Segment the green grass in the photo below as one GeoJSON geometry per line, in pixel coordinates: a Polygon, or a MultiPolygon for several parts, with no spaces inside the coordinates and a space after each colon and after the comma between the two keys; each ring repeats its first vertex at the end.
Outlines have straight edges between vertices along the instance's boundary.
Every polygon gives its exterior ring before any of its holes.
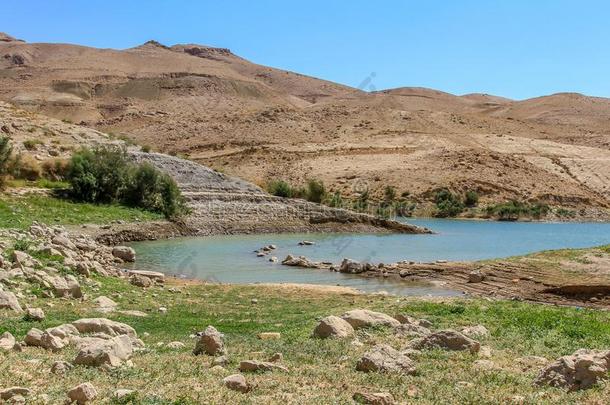
{"type": "Polygon", "coordinates": [[[7,181],[7,186],[11,188],[18,188],[33,187],[49,189],[53,190],[66,189],[70,186],[68,182],[62,181],[57,181],[46,179],[39,179],[34,181],[30,181],[22,179],[14,179],[7,181]]]}
{"type": "Polygon", "coordinates": [[[115,205],[110,205],[78,203],[63,199],[47,196],[30,194],[22,197],[3,196],[0,202],[0,228],[13,228],[24,229],[28,227],[35,221],[53,225],[71,225],[87,223],[100,224],[108,223],[114,220],[123,220],[127,222],[164,219],[162,215],[139,209],[115,205]]]}
{"type": "Polygon", "coordinates": [[[90,299],[81,303],[59,299],[32,298],[29,305],[44,307],[48,318],[41,322],[29,322],[20,318],[0,318],[2,327],[21,339],[32,326],[42,329],[80,318],[103,316],[95,312],[90,301],[101,294],[118,301],[120,310],[140,310],[150,314],[146,319],[114,313],[105,316],[134,326],[148,349],[134,355],[134,368],[121,368],[107,372],[78,366],[64,377],[53,376],[47,371],[54,360],[73,360],[75,348],[65,348],[61,353],[49,353],[31,347],[20,353],[10,353],[0,365],[0,386],[21,385],[33,388],[36,393],[47,393],[52,403],[61,402],[67,389],[84,381],[93,382],[103,400],[109,398],[116,387],[138,390],[133,403],[154,404],[218,404],[283,403],[350,404],[353,393],[360,390],[392,393],[399,403],[509,403],[513,395],[523,395],[528,403],[602,403],[610,394],[610,386],[601,385],[586,391],[570,393],[557,389],[531,386],[537,370],[521,371],[513,359],[527,355],[537,355],[553,359],[581,348],[608,348],[610,344],[610,314],[602,311],[555,307],[517,302],[456,299],[428,300],[362,295],[338,294],[278,287],[205,285],[180,286],[181,294],[157,287],[147,290],[134,287],[119,279],[98,277],[84,282],[84,291],[90,299]],[[397,348],[405,347],[407,340],[382,329],[358,332],[358,337],[365,347],[352,346],[351,340],[322,340],[310,338],[318,318],[331,314],[339,314],[353,308],[368,308],[391,314],[401,312],[430,320],[436,329],[482,324],[491,331],[490,337],[481,339],[481,343],[492,348],[492,359],[501,369],[494,371],[479,371],[472,367],[477,357],[468,353],[425,351],[415,359],[418,372],[415,376],[357,372],[354,367],[359,357],[375,343],[388,343],[397,348]],[[225,376],[235,373],[240,359],[266,359],[276,352],[282,352],[289,373],[247,374],[248,381],[257,385],[251,393],[245,395],[226,390],[220,383],[225,376]],[[225,334],[230,362],[225,371],[210,371],[211,357],[193,355],[194,340],[188,335],[202,329],[212,324],[225,334]],[[261,332],[281,332],[281,340],[262,341],[255,336],[261,332]],[[186,343],[186,349],[168,350],[162,344],[176,340],[186,343]],[[158,312],[159,305],[169,308],[166,314],[158,312]],[[463,382],[472,382],[473,386],[459,386],[463,382]],[[258,304],[251,304],[251,298],[258,298],[258,304]]]}

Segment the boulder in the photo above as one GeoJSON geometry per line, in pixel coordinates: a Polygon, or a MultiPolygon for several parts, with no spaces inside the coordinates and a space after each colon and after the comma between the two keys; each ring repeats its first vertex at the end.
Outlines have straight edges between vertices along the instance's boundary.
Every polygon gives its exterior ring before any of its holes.
{"type": "Polygon", "coordinates": [[[61,339],[68,339],[72,337],[77,336],[80,334],[76,327],[71,324],[63,324],[58,326],[46,329],[45,332],[61,339]]]}
{"type": "Polygon", "coordinates": [[[240,374],[233,374],[223,379],[223,383],[227,388],[238,392],[245,393],[249,392],[251,390],[251,386],[247,382],[244,376],[240,374]]]}
{"type": "Polygon", "coordinates": [[[201,334],[193,352],[196,356],[203,353],[213,356],[223,354],[225,353],[224,340],[224,335],[212,326],[208,326],[202,334],[201,334]]]}
{"type": "Polygon", "coordinates": [[[37,321],[41,321],[45,319],[45,315],[43,310],[40,308],[27,308],[26,310],[26,314],[25,316],[27,320],[37,321]]]}
{"type": "Polygon", "coordinates": [[[131,339],[126,335],[120,335],[107,340],[105,339],[96,339],[81,349],[77,355],[73,363],[77,365],[83,365],[93,367],[106,366],[115,367],[120,366],[124,362],[130,359],[133,353],[133,348],[131,339]]]}
{"type": "Polygon", "coordinates": [[[395,333],[400,336],[408,337],[412,338],[413,337],[422,337],[427,335],[431,333],[430,329],[414,324],[407,324],[405,323],[395,328],[395,333]]]}
{"type": "Polygon", "coordinates": [[[134,262],[136,257],[136,254],[134,249],[130,247],[124,246],[117,246],[112,249],[112,255],[126,262],[134,262]]]}
{"type": "Polygon", "coordinates": [[[289,370],[282,366],[275,363],[271,362],[252,360],[245,360],[240,362],[239,366],[239,370],[243,372],[268,371],[278,370],[286,372],[289,370]]]}
{"type": "Polygon", "coordinates": [[[319,338],[344,338],[349,336],[353,334],[354,330],[352,326],[345,320],[339,317],[331,315],[322,319],[316,327],[313,332],[313,336],[319,338]]]}
{"type": "Polygon", "coordinates": [[[555,387],[563,388],[572,391],[589,388],[602,379],[607,379],[610,368],[610,350],[600,351],[580,349],[571,355],[561,357],[545,367],[540,371],[534,382],[536,385],[549,385],[555,387]]]}
{"type": "Polygon", "coordinates": [[[129,325],[104,318],[85,318],[72,322],[72,325],[81,333],[102,333],[109,336],[128,335],[134,342],[137,338],[137,332],[129,325]]]}
{"type": "Polygon", "coordinates": [[[145,288],[152,287],[153,283],[152,279],[148,277],[136,274],[135,274],[130,277],[130,283],[135,286],[145,288]]]}
{"type": "Polygon", "coordinates": [[[12,293],[8,291],[0,291],[0,309],[7,309],[13,312],[22,314],[23,310],[18,301],[16,296],[12,293]]]}
{"type": "Polygon", "coordinates": [[[225,355],[221,355],[221,356],[214,358],[214,359],[212,363],[213,366],[226,366],[229,362],[229,360],[227,356],[225,355]]]}
{"type": "Polygon", "coordinates": [[[116,400],[122,400],[131,395],[135,393],[135,391],[134,390],[126,389],[117,389],[113,394],[113,398],[116,400]]]}
{"type": "Polygon", "coordinates": [[[290,266],[308,268],[319,268],[321,263],[314,262],[303,256],[295,257],[291,255],[287,255],[285,259],[282,262],[283,265],[290,266]]]}
{"type": "Polygon", "coordinates": [[[4,332],[0,337],[0,351],[10,351],[14,349],[16,341],[13,335],[9,332],[4,332]]]}
{"type": "Polygon", "coordinates": [[[117,308],[118,304],[111,299],[105,296],[100,296],[93,300],[93,302],[97,308],[100,312],[106,313],[114,311],[117,308]]]}
{"type": "Polygon", "coordinates": [[[52,365],[50,371],[54,374],[61,375],[65,374],[73,368],[73,366],[71,363],[64,361],[55,361],[52,365]]]}
{"type": "Polygon", "coordinates": [[[377,393],[355,392],[352,398],[355,402],[359,404],[374,405],[391,405],[395,404],[394,397],[389,393],[377,393]]]}
{"type": "Polygon", "coordinates": [[[53,245],[60,246],[73,251],[77,249],[75,244],[72,242],[65,236],[61,235],[57,235],[51,241],[53,245]]]}
{"type": "Polygon", "coordinates": [[[6,389],[0,390],[0,399],[4,401],[8,401],[18,396],[24,397],[30,395],[31,391],[30,389],[23,387],[12,387],[6,389]]]}
{"type": "Polygon", "coordinates": [[[461,333],[462,333],[467,336],[473,338],[483,338],[488,337],[490,333],[486,327],[482,325],[477,325],[473,326],[465,327],[461,329],[461,333]]]}
{"type": "Polygon", "coordinates": [[[477,270],[470,272],[468,275],[468,282],[471,283],[478,283],[482,282],[485,278],[485,275],[481,272],[478,270],[477,270]]]}
{"type": "Polygon", "coordinates": [[[385,344],[380,344],[375,346],[369,351],[365,353],[357,363],[355,370],[367,372],[374,371],[391,372],[395,372],[407,374],[413,374],[415,371],[415,367],[413,361],[390,346],[385,344]]]}
{"type": "Polygon", "coordinates": [[[127,275],[131,276],[136,275],[146,277],[157,283],[164,283],[165,279],[165,274],[160,272],[141,270],[130,270],[127,275]]]}
{"type": "Polygon", "coordinates": [[[347,312],[340,317],[346,321],[355,329],[376,326],[383,326],[396,327],[400,325],[400,322],[391,316],[381,313],[363,309],[356,309],[347,312]]]}
{"type": "Polygon", "coordinates": [[[79,405],[86,404],[94,400],[97,396],[97,391],[91,383],[87,382],[79,385],[75,387],[68,391],[67,395],[71,403],[75,402],[79,405]]]}
{"type": "Polygon", "coordinates": [[[369,263],[363,262],[358,262],[350,259],[344,258],[342,262],[339,267],[339,272],[343,273],[354,274],[359,274],[368,271],[372,270],[374,266],[369,263]]]}
{"type": "Polygon", "coordinates": [[[468,350],[472,353],[477,353],[480,348],[480,343],[470,338],[459,332],[452,330],[442,330],[414,340],[409,343],[409,347],[417,350],[438,348],[448,350],[457,351],[468,350]]]}
{"type": "Polygon", "coordinates": [[[24,343],[28,346],[36,346],[40,347],[41,346],[43,331],[36,328],[31,328],[27,333],[24,339],[24,343]]]}

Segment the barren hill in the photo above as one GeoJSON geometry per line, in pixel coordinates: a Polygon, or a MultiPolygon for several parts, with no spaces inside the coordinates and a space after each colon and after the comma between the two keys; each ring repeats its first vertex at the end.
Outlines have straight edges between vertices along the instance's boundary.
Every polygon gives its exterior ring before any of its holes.
{"type": "Polygon", "coordinates": [[[217,169],[262,185],[271,179],[283,178],[297,184],[313,177],[324,180],[330,189],[348,196],[366,184],[377,197],[388,184],[418,202],[428,201],[438,187],[448,187],[456,191],[477,190],[485,203],[512,199],[540,201],[582,210],[585,216],[603,215],[610,203],[610,100],[568,93],[517,101],[485,94],[455,95],[423,88],[403,88],[370,93],[295,73],[254,64],[225,49],[192,44],[165,46],[154,41],[126,50],[98,49],[66,44],[28,44],[4,35],[0,43],[0,99],[23,108],[108,132],[126,135],[161,152],[180,153],[217,169]]]}

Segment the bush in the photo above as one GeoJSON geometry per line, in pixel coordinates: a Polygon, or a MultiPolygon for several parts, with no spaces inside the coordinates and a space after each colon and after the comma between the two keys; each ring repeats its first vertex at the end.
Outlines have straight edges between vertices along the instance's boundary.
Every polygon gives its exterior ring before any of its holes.
{"type": "Polygon", "coordinates": [[[326,195],[325,187],[322,181],[317,180],[313,179],[310,179],[307,184],[306,193],[306,200],[317,203],[321,203],[324,199],[326,195]]]}
{"type": "Polygon", "coordinates": [[[186,213],[187,209],[184,200],[176,183],[171,177],[163,173],[148,163],[136,164],[128,162],[124,149],[116,147],[100,147],[93,150],[82,149],[73,155],[70,164],[68,179],[72,188],[72,195],[75,200],[96,203],[121,203],[130,206],[143,208],[150,211],[163,213],[168,219],[174,219],[186,213]]]}
{"type": "Polygon", "coordinates": [[[548,205],[536,203],[532,205],[514,200],[511,201],[486,207],[486,211],[489,216],[496,216],[499,220],[508,221],[513,221],[517,220],[522,216],[529,216],[537,219],[547,215],[549,209],[548,205]]]}
{"type": "Polygon", "coordinates": [[[267,191],[271,194],[280,197],[289,198],[293,196],[292,187],[286,182],[282,180],[274,180],[269,183],[267,187],[267,191]]]}
{"type": "Polygon", "coordinates": [[[356,212],[357,211],[363,212],[367,210],[369,206],[369,193],[368,189],[365,190],[360,192],[353,204],[353,208],[356,212]]]}
{"type": "Polygon", "coordinates": [[[385,190],[384,191],[384,201],[388,203],[389,203],[393,202],[396,198],[396,190],[391,186],[386,186],[385,190]]]}
{"type": "Polygon", "coordinates": [[[330,207],[337,208],[342,208],[343,206],[343,199],[341,193],[337,190],[328,201],[327,203],[330,207]]]}
{"type": "Polygon", "coordinates": [[[6,175],[7,175],[9,171],[12,151],[12,146],[10,145],[10,141],[8,137],[0,137],[0,189],[4,188],[6,179],[6,175]]]}
{"type": "Polygon", "coordinates": [[[477,205],[479,201],[479,196],[477,192],[472,190],[468,190],[465,195],[464,202],[465,206],[469,207],[473,207],[477,205]]]}
{"type": "Polygon", "coordinates": [[[464,205],[458,196],[452,193],[446,189],[442,189],[436,192],[435,198],[436,210],[434,216],[443,218],[448,217],[454,217],[460,214],[464,209],[464,205]]]}

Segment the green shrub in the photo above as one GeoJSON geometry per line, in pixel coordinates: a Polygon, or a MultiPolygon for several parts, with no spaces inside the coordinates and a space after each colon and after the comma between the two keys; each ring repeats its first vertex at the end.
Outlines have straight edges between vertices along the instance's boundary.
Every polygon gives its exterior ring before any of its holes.
{"type": "Polygon", "coordinates": [[[271,194],[280,197],[289,198],[293,196],[293,192],[292,188],[286,181],[280,180],[274,180],[269,183],[267,187],[267,191],[271,194]]]}
{"type": "Polygon", "coordinates": [[[363,212],[367,210],[368,210],[369,204],[369,193],[368,189],[365,190],[360,192],[353,204],[353,208],[355,211],[359,211],[363,212]]]}
{"type": "Polygon", "coordinates": [[[486,207],[486,213],[490,216],[494,216],[503,221],[514,221],[523,216],[536,218],[537,219],[547,215],[549,210],[548,205],[536,203],[531,205],[520,201],[513,200],[507,202],[486,207]]]}
{"type": "Polygon", "coordinates": [[[337,190],[328,201],[327,204],[331,207],[338,208],[342,208],[343,206],[343,199],[341,193],[337,190]]]}
{"type": "Polygon", "coordinates": [[[472,190],[468,190],[465,195],[464,201],[464,205],[467,207],[473,207],[477,205],[478,205],[479,200],[479,196],[477,192],[472,190]]]}
{"type": "Polygon", "coordinates": [[[72,188],[72,195],[75,200],[96,203],[121,203],[129,206],[142,208],[154,212],[163,213],[168,219],[174,219],[186,213],[186,205],[178,187],[174,180],[148,163],[135,164],[128,161],[124,149],[117,147],[99,147],[93,150],[82,149],[73,155],[70,164],[70,169],[67,178],[72,188]]]}
{"type": "Polygon", "coordinates": [[[442,189],[437,191],[435,198],[436,210],[434,216],[443,218],[448,217],[454,217],[460,214],[464,209],[464,205],[458,196],[452,193],[446,189],[442,189]]]}
{"type": "Polygon", "coordinates": [[[324,199],[326,195],[325,187],[322,181],[313,179],[310,179],[307,184],[306,193],[306,200],[317,203],[321,203],[324,199]]]}
{"type": "Polygon", "coordinates": [[[393,202],[396,198],[396,191],[394,187],[390,186],[386,186],[384,190],[384,201],[388,203],[389,203],[393,202]]]}
{"type": "Polygon", "coordinates": [[[9,171],[12,151],[12,146],[10,145],[10,141],[8,137],[0,137],[0,189],[4,188],[6,179],[6,175],[7,175],[9,171]]]}

